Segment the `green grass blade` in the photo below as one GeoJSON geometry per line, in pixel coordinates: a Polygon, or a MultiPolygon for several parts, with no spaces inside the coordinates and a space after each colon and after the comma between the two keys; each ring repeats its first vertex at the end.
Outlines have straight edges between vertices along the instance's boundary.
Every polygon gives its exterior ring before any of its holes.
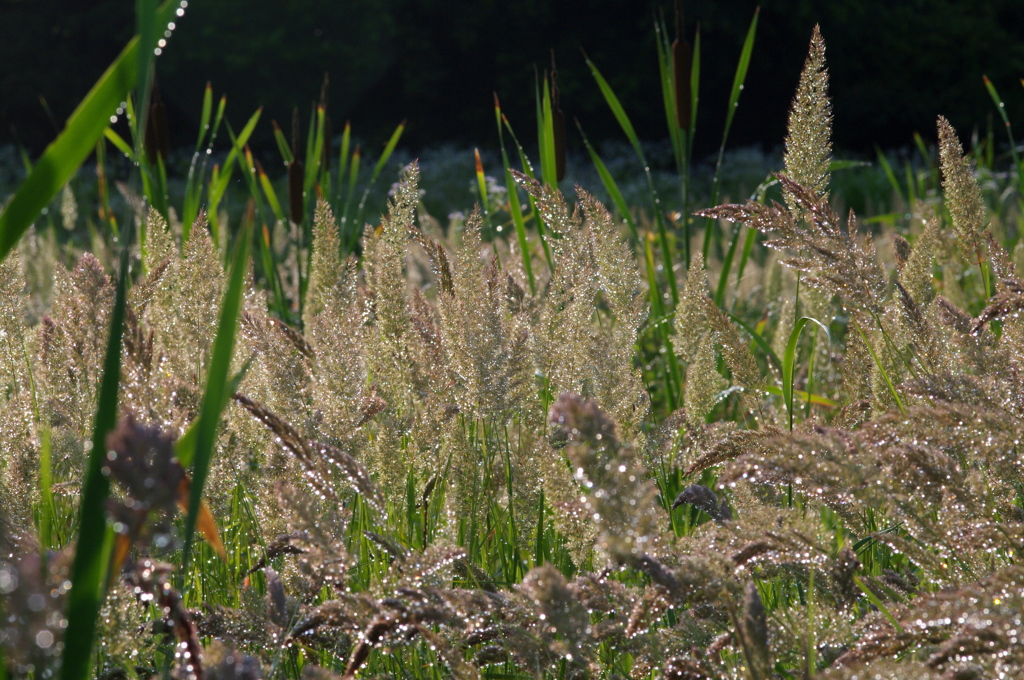
{"type": "MultiPolygon", "coordinates": [[[[813,393],[809,393],[803,390],[799,390],[793,389],[793,396],[805,402],[831,408],[835,408],[839,406],[836,402],[820,395],[813,393]]],[[[760,387],[767,393],[784,398],[784,392],[777,386],[768,384],[760,387]]]]}
{"type": "Polygon", "coordinates": [[[787,408],[789,429],[793,430],[793,384],[796,354],[800,333],[808,323],[813,322],[823,329],[830,338],[829,329],[823,323],[811,317],[800,317],[794,325],[782,358],[782,388],[784,400],[787,408]]]}
{"type": "Polygon", "coordinates": [[[674,260],[671,244],[668,237],[660,201],[653,180],[649,166],[634,128],[623,108],[620,101],[595,65],[584,55],[587,64],[609,106],[634,150],[643,167],[652,204],[653,214],[657,227],[659,244],[663,255],[665,270],[674,306],[679,303],[678,290],[674,272],[674,260]]]}
{"type": "Polygon", "coordinates": [[[213,235],[215,244],[219,242],[218,206],[231,182],[233,168],[240,154],[240,149],[244,149],[262,113],[261,107],[250,118],[237,137],[228,129],[232,137],[233,145],[226,158],[218,176],[212,178],[208,191],[208,217],[213,235]]]}
{"type": "MultiPolygon", "coordinates": [[[[137,73],[136,69],[140,43],[138,36],[131,40],[118,57],[100,78],[71,115],[63,132],[46,149],[31,170],[0,216],[0,261],[6,258],[20,238],[41,212],[71,178],[93,149],[110,123],[110,118],[126,98],[136,83],[137,73]]],[[[171,20],[178,5],[177,0],[168,0],[157,11],[157,24],[162,25],[171,20]]]]}
{"type": "MultiPolygon", "coordinates": [[[[554,271],[554,263],[546,233],[546,228],[533,196],[528,194],[528,202],[531,208],[531,218],[534,220],[549,269],[549,271],[554,271]]],[[[516,148],[524,173],[532,179],[536,179],[535,171],[506,116],[502,115],[502,123],[511,136],[516,148]]]]}
{"type": "Polygon", "coordinates": [[[289,143],[283,132],[275,121],[272,121],[275,142],[282,157],[284,164],[287,165],[294,159],[289,143]]]}
{"type": "Polygon", "coordinates": [[[730,245],[723,261],[719,279],[716,289],[714,297],[715,304],[721,307],[724,307],[724,299],[728,281],[737,248],[743,232],[743,225],[736,224],[734,230],[733,237],[731,240],[730,245]]]}
{"type": "Polygon", "coordinates": [[[214,218],[215,207],[219,203],[231,182],[231,172],[236,161],[247,143],[257,123],[262,112],[260,107],[250,118],[237,137],[233,137],[233,145],[226,158],[220,170],[220,174],[216,181],[211,183],[209,193],[211,222],[214,218]]]}
{"type": "Polygon", "coordinates": [[[212,105],[212,89],[208,82],[204,95],[203,113],[200,121],[201,125],[197,143],[199,147],[194,151],[187,178],[182,218],[182,240],[187,241],[193,224],[198,213],[203,192],[207,165],[223,116],[226,105],[226,97],[222,96],[219,102],[212,127],[210,123],[210,116],[212,105]],[[200,146],[208,139],[206,153],[200,154],[200,146]],[[202,155],[202,161],[197,172],[197,162],[202,155]]]}
{"type": "Polygon", "coordinates": [[[368,183],[364,191],[357,209],[356,216],[354,221],[357,228],[361,224],[366,202],[370,192],[378,177],[390,158],[396,146],[404,131],[406,121],[402,121],[396,128],[387,142],[383,151],[375,166],[368,183]]]}
{"type": "Polygon", "coordinates": [[[109,141],[131,161],[135,163],[136,157],[135,152],[131,145],[119,135],[111,128],[107,127],[103,133],[104,137],[109,141]]]}
{"type": "Polygon", "coordinates": [[[402,121],[396,128],[386,144],[381,156],[375,166],[370,180],[371,184],[376,180],[389,160],[399,141],[405,129],[406,122],[402,121]]]}
{"type": "Polygon", "coordinates": [[[876,146],[876,153],[879,163],[883,170],[894,192],[903,205],[908,205],[903,194],[902,188],[887,158],[880,148],[876,146]]]}
{"type": "Polygon", "coordinates": [[[487,194],[487,186],[485,173],[478,148],[474,148],[475,173],[477,185],[477,189],[480,197],[481,205],[483,210],[484,224],[488,224],[491,211],[487,194]]]}
{"type": "Polygon", "coordinates": [[[341,226],[340,230],[342,234],[346,252],[352,252],[361,234],[361,226],[354,221],[349,229],[349,211],[354,195],[356,183],[358,179],[361,161],[360,146],[357,144],[351,158],[349,179],[340,222],[341,226]]]}
{"type": "Polygon", "coordinates": [[[659,78],[662,94],[662,101],[677,169],[682,179],[685,160],[685,135],[687,131],[679,128],[674,83],[675,75],[673,71],[670,41],[668,37],[668,31],[663,18],[655,20],[656,43],[659,71],[659,78]]]}
{"type": "Polygon", "coordinates": [[[856,325],[857,330],[872,358],[879,370],[886,384],[889,391],[901,413],[906,412],[901,399],[888,373],[882,364],[875,350],[870,343],[863,330],[859,325],[856,325]]]}
{"type": "MultiPolygon", "coordinates": [[[[304,198],[307,208],[311,198],[313,187],[317,183],[323,164],[323,148],[326,142],[325,137],[325,112],[322,106],[317,106],[315,124],[313,131],[312,145],[306,159],[305,174],[303,185],[304,198]]],[[[311,226],[312,222],[311,218],[303,220],[311,226]]],[[[305,209],[304,214],[309,215],[311,211],[305,209]]]]}
{"type": "Polygon", "coordinates": [[[738,103],[740,95],[743,89],[748,70],[757,31],[760,7],[757,7],[745,38],[733,82],[727,107],[726,121],[723,136],[723,142],[728,135],[738,103]]]}
{"type": "Polygon", "coordinates": [[[553,112],[549,82],[547,76],[544,76],[541,94],[541,118],[538,122],[540,131],[539,140],[539,149],[541,160],[542,180],[547,184],[553,187],[558,187],[555,154],[554,127],[553,112]]]}
{"type": "Polygon", "coordinates": [[[194,151],[194,153],[198,153],[202,146],[203,142],[210,130],[210,121],[212,114],[212,97],[213,97],[211,84],[208,82],[205,87],[201,112],[199,131],[194,151]]]}
{"type": "Polygon", "coordinates": [[[748,262],[759,233],[756,229],[747,229],[740,261],[735,280],[735,286],[739,287],[747,262],[748,262]]]}
{"type": "Polygon", "coordinates": [[[349,156],[351,140],[351,124],[347,121],[343,131],[339,156],[338,187],[339,192],[345,179],[349,163],[349,156]]]}
{"type": "Polygon", "coordinates": [[[594,63],[584,54],[585,60],[603,95],[612,112],[633,148],[646,167],[647,164],[641,147],[640,141],[630,120],[623,108],[619,99],[594,63]]]}
{"type": "MultiPolygon", "coordinates": [[[[720,173],[728,137],[747,73],[757,30],[760,7],[757,7],[748,30],[741,52],[734,78],[727,107],[727,113],[714,176],[712,182],[712,188],[710,204],[717,206],[720,188],[720,173]]],[[[708,259],[713,231],[714,220],[708,218],[705,222],[705,230],[703,248],[705,263],[708,259]]]]}
{"type": "Polygon", "coordinates": [[[533,272],[528,240],[526,232],[525,222],[519,200],[518,188],[511,174],[509,160],[504,140],[500,103],[495,93],[494,100],[495,115],[504,172],[504,176],[509,204],[509,209],[516,232],[518,243],[520,247],[523,264],[528,280],[531,295],[536,295],[536,284],[533,272]]]}
{"type": "Polygon", "coordinates": [[[234,349],[238,318],[243,297],[251,250],[252,234],[251,224],[247,226],[237,235],[227,289],[221,309],[217,334],[215,339],[195,437],[194,455],[191,461],[192,481],[189,499],[189,511],[185,526],[184,563],[183,574],[187,571],[202,494],[212,458],[219,422],[228,398],[230,364],[234,349]]]}
{"type": "Polygon", "coordinates": [[[55,508],[52,490],[52,460],[51,431],[49,427],[44,426],[41,430],[40,435],[39,470],[40,499],[39,540],[41,548],[52,549],[56,547],[53,538],[55,508]]]}
{"type": "Polygon", "coordinates": [[[79,531],[71,574],[72,589],[69,595],[67,612],[68,626],[66,630],[61,673],[62,680],[80,680],[86,677],[91,659],[91,652],[105,584],[110,545],[104,507],[109,491],[109,482],[102,469],[106,456],[106,436],[115,426],[118,413],[118,395],[121,363],[122,339],[129,271],[129,245],[124,237],[114,306],[111,317],[90,453],[79,513],[79,531]]]}
{"type": "Polygon", "coordinates": [[[637,228],[628,205],[610,172],[589,141],[577,119],[576,124],[582,137],[586,148],[602,182],[619,212],[629,227],[631,236],[636,244],[640,241],[637,228]]]}
{"type": "Polygon", "coordinates": [[[854,581],[857,586],[865,595],[869,602],[877,608],[885,616],[898,632],[902,635],[905,632],[898,620],[889,610],[877,595],[868,587],[864,583],[860,577],[854,577],[854,581]]]}
{"type": "Polygon", "coordinates": [[[256,167],[260,184],[266,197],[268,203],[276,219],[281,222],[285,222],[285,216],[276,192],[270,179],[262,167],[257,160],[256,167]]]}
{"type": "Polygon", "coordinates": [[[753,329],[741,319],[727,312],[730,319],[749,335],[761,350],[764,351],[769,360],[773,363],[778,370],[782,371],[782,362],[764,337],[753,329]]]}
{"type": "Polygon", "coordinates": [[[1006,130],[1009,142],[1010,153],[1014,165],[1018,172],[1017,175],[1020,193],[1024,196],[1024,167],[1017,152],[1015,141],[1012,132],[1011,124],[1007,114],[1005,105],[994,86],[987,76],[983,75],[983,81],[992,101],[995,105],[1006,130]]]}

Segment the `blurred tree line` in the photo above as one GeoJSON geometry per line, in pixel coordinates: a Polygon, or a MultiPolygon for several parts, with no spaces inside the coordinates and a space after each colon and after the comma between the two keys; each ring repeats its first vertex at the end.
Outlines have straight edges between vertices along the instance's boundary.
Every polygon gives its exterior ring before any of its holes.
{"type": "MultiPolygon", "coordinates": [[[[643,138],[666,138],[655,52],[653,20],[662,11],[672,25],[672,5],[665,0],[648,3],[590,0],[574,4],[544,0],[454,2],[450,0],[302,0],[193,0],[156,67],[175,142],[189,145],[194,138],[204,84],[211,80],[215,95],[228,94],[228,117],[238,125],[259,105],[266,121],[253,144],[271,146],[269,118],[288,132],[294,106],[299,108],[303,131],[325,73],[330,75],[329,110],[337,134],[348,119],[357,134],[376,148],[400,120],[409,120],[404,144],[413,148],[450,141],[485,146],[496,144],[491,93],[495,92],[524,142],[533,143],[535,71],[549,69],[554,50],[566,119],[579,118],[592,138],[620,137],[620,133],[584,63],[581,50],[585,50],[612,84],[643,138]]],[[[855,151],[910,144],[915,129],[930,139],[936,115],[942,113],[964,132],[999,122],[980,78],[987,73],[1005,98],[1011,119],[1024,126],[1024,1],[1013,0],[764,0],[752,63],[733,128],[732,143],[774,146],[783,140],[786,115],[814,23],[821,23],[832,79],[837,147],[855,151]]],[[[85,92],[117,54],[134,31],[134,3],[123,0],[0,0],[0,144],[14,142],[38,152],[55,134],[85,92]]],[[[684,22],[689,39],[699,21],[703,48],[698,153],[716,149],[741,43],[757,3],[750,0],[683,0],[684,22]]],[[[570,124],[570,144],[577,138],[570,124]]]]}

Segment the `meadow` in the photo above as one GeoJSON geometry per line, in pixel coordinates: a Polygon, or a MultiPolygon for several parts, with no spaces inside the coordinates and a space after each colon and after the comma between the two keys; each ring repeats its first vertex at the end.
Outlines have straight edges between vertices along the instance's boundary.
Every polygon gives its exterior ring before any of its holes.
{"type": "Polygon", "coordinates": [[[569,156],[555,72],[537,78],[535,128],[521,135],[494,100],[498,153],[440,150],[416,162],[399,150],[403,126],[365,156],[347,125],[334,136],[324,101],[286,131],[273,122],[280,163],[260,163],[247,145],[261,112],[236,129],[208,86],[196,143],[187,153],[168,150],[160,100],[151,97],[154,49],[179,6],[142,1],[137,35],[39,159],[25,159],[0,215],[0,680],[11,678],[522,678],[973,679],[1024,675],[1024,470],[1019,457],[1024,428],[1024,241],[1024,166],[996,86],[978,82],[1001,123],[968,143],[937,111],[936,134],[908,140],[908,151],[859,161],[834,158],[824,39],[815,27],[794,95],[782,157],[727,149],[757,30],[756,13],[740,53],[718,155],[702,163],[691,154],[700,88],[700,37],[655,21],[668,140],[643,144],[597,63],[586,63],[624,134],[621,146],[592,146],[578,122],[586,156],[569,156]]]}

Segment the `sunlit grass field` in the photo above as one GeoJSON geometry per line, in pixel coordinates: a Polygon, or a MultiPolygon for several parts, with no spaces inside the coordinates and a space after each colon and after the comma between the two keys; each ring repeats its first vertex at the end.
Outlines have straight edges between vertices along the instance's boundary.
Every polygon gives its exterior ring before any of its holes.
{"type": "Polygon", "coordinates": [[[361,144],[348,124],[334,136],[324,102],[283,127],[251,111],[239,116],[208,87],[193,149],[169,150],[161,102],[152,96],[153,47],[180,6],[139,2],[139,32],[39,159],[4,150],[0,259],[0,678],[670,678],[1014,678],[1023,675],[1024,479],[1022,475],[1024,310],[1024,173],[1007,112],[992,82],[978,83],[1004,125],[968,139],[937,113],[937,131],[908,140],[907,150],[850,160],[833,153],[824,38],[814,29],[778,155],[729,147],[728,135],[757,33],[757,13],[739,55],[718,155],[693,158],[701,38],[682,25],[655,24],[668,139],[642,143],[597,63],[586,63],[623,132],[623,142],[595,145],[561,113],[556,73],[538,77],[536,121],[509,121],[494,100],[496,152],[440,147],[413,159],[401,148],[402,123],[390,138],[361,144]],[[247,141],[259,125],[273,125],[278,155],[255,159],[247,141]]]}

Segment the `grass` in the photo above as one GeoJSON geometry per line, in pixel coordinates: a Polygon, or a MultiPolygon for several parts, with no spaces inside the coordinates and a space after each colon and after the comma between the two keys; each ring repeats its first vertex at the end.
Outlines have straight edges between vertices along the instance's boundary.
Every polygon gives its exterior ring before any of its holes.
{"type": "MultiPolygon", "coordinates": [[[[261,121],[256,111],[237,133],[207,87],[195,148],[178,159],[146,149],[150,66],[133,41],[17,189],[0,218],[0,338],[0,451],[0,675],[42,677],[242,676],[247,677],[793,677],[1013,677],[1024,671],[1019,635],[1024,488],[1019,465],[1023,283],[1021,166],[1007,112],[991,82],[979,83],[997,107],[1012,149],[1001,155],[991,135],[966,152],[941,118],[938,153],[919,136],[911,153],[878,153],[872,164],[833,159],[823,42],[815,30],[781,158],[725,148],[757,28],[756,13],[741,53],[719,154],[702,164],[691,157],[701,45],[658,21],[658,63],[670,142],[644,144],[596,64],[586,62],[627,139],[561,160],[564,131],[553,72],[537,81],[540,178],[496,99],[499,153],[442,150],[411,164],[398,146],[404,124],[365,157],[349,125],[333,140],[324,102],[312,109],[302,147],[297,112],[290,139],[274,124],[283,172],[254,158],[246,140],[261,121]],[[132,88],[127,139],[108,128],[109,117],[132,88]],[[562,171],[586,188],[571,205],[557,189],[562,171]],[[98,143],[97,172],[75,172],[98,143]],[[405,168],[389,192],[383,186],[395,164],[405,168]],[[380,206],[383,216],[364,230],[363,217],[380,206]]],[[[171,6],[139,2],[139,35],[152,36],[171,6]]]]}

